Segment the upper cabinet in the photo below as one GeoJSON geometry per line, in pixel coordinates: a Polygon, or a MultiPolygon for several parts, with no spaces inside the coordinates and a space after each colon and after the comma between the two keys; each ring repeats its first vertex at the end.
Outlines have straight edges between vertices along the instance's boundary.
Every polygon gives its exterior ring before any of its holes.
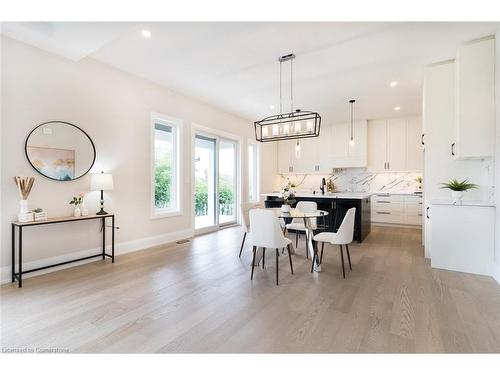
{"type": "Polygon", "coordinates": [[[492,157],[494,153],[495,131],[495,95],[494,91],[495,79],[495,41],[493,37],[477,40],[461,46],[458,51],[455,63],[455,129],[454,144],[450,145],[453,156],[457,159],[478,159],[492,157]]]}
{"type": "Polygon", "coordinates": [[[375,172],[394,171],[422,171],[423,158],[423,154],[421,142],[422,128],[422,122],[420,117],[410,117],[395,119],[369,121],[368,128],[368,169],[375,172]]]}
{"type": "Polygon", "coordinates": [[[366,167],[367,163],[367,121],[359,121],[354,123],[354,134],[355,146],[349,146],[350,134],[350,128],[348,123],[322,126],[319,137],[299,139],[301,150],[299,158],[295,154],[296,140],[278,142],[278,173],[326,174],[331,173],[334,168],[343,168],[366,167]]]}

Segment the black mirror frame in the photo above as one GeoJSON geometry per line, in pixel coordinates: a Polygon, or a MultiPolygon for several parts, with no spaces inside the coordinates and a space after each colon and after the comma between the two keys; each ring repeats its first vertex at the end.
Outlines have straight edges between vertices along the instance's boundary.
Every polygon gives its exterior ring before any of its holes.
{"type": "Polygon", "coordinates": [[[28,135],[25,142],[25,154],[28,161],[32,168],[38,173],[44,177],[54,181],[63,182],[69,182],[77,180],[83,177],[89,173],[95,162],[96,158],[96,149],[94,144],[91,138],[84,130],[77,126],[71,123],[64,121],[60,121],[55,120],[42,123],[33,128],[28,135]],[[87,171],[79,176],[70,180],[61,180],[50,177],[42,173],[37,169],[34,166],[29,158],[27,150],[28,145],[28,141],[31,135],[35,130],[44,125],[50,124],[53,123],[61,123],[66,124],[72,126],[82,132],[89,140],[92,146],[94,156],[91,164],[87,171]]]}

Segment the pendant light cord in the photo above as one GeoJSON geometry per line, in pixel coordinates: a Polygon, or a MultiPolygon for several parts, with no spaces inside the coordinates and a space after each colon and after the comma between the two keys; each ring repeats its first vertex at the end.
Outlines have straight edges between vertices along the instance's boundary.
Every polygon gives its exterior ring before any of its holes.
{"type": "Polygon", "coordinates": [[[351,135],[350,139],[353,140],[353,105],[355,101],[356,100],[350,100],[351,108],[350,118],[351,126],[351,135]]]}
{"type": "Polygon", "coordinates": [[[290,112],[293,113],[293,59],[290,60],[291,65],[290,74],[290,80],[291,84],[290,89],[290,93],[291,107],[290,112]]]}
{"type": "Polygon", "coordinates": [[[280,76],[279,84],[280,86],[279,92],[280,102],[280,116],[282,113],[282,61],[280,60],[279,68],[280,76]]]}

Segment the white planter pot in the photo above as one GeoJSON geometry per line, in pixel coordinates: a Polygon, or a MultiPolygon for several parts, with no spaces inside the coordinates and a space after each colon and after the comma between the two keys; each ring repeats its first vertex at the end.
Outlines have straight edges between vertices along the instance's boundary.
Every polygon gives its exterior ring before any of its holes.
{"type": "Polygon", "coordinates": [[[288,211],[289,213],[291,209],[290,205],[286,204],[283,204],[281,207],[281,211],[287,213],[288,211]]]}
{"type": "Polygon", "coordinates": [[[452,195],[453,203],[455,204],[459,204],[463,201],[462,200],[464,193],[463,191],[453,191],[452,189],[452,195]]]}

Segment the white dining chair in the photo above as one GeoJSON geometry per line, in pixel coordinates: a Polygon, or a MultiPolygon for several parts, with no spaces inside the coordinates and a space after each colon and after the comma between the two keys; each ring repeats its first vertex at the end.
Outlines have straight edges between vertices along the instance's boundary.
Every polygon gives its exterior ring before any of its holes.
{"type": "MultiPolygon", "coordinates": [[[[300,218],[294,218],[291,223],[286,225],[286,230],[294,230],[296,234],[295,245],[296,249],[298,246],[299,232],[306,232],[306,227],[304,221],[304,219],[300,218]]],[[[308,201],[299,201],[296,205],[295,210],[305,213],[313,213],[317,211],[317,203],[308,201]]],[[[312,228],[315,229],[316,227],[316,218],[310,218],[312,228]]],[[[306,247],[306,256],[308,259],[307,245],[306,247]]]]}
{"type": "Polygon", "coordinates": [[[240,205],[241,212],[242,218],[242,225],[245,232],[244,232],[240,249],[239,256],[240,258],[243,250],[245,241],[248,233],[250,233],[249,211],[254,208],[262,207],[259,203],[253,202],[242,202],[240,205]]]}
{"type": "MultiPolygon", "coordinates": [[[[353,239],[355,218],[355,208],[353,207],[348,210],[337,232],[334,233],[330,232],[325,232],[319,233],[314,236],[314,241],[322,243],[321,252],[319,263],[322,264],[324,246],[325,242],[335,245],[339,245],[342,265],[343,276],[345,279],[345,274],[343,250],[342,246],[345,245],[349,264],[350,271],[352,269],[350,255],[349,251],[348,244],[352,243],[353,239]]],[[[313,258],[318,256],[317,251],[313,258]]],[[[315,260],[313,259],[313,265],[315,260]]]]}
{"type": "Polygon", "coordinates": [[[250,233],[250,237],[253,248],[253,254],[251,276],[251,280],[253,280],[256,252],[258,247],[263,247],[262,265],[264,270],[265,266],[265,254],[266,248],[274,248],[276,251],[276,285],[279,285],[279,273],[278,269],[279,257],[279,250],[282,249],[287,248],[291,271],[293,275],[293,267],[290,249],[291,240],[285,237],[281,229],[277,215],[272,210],[260,209],[258,208],[249,210],[250,233]]]}

